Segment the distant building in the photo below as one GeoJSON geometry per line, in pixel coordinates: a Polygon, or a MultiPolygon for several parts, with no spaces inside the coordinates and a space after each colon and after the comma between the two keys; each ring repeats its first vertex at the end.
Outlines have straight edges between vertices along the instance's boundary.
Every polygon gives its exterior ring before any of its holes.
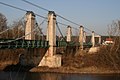
{"type": "Polygon", "coordinates": [[[102,44],[105,45],[109,45],[114,43],[112,38],[106,38],[105,42],[104,40],[102,44]]]}

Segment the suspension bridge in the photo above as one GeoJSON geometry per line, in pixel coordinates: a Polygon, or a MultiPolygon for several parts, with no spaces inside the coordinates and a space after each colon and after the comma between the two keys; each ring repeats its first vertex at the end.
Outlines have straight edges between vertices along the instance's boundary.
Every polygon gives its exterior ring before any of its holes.
{"type": "MultiPolygon", "coordinates": [[[[86,28],[67,19],[57,14],[53,11],[48,11],[48,17],[44,17],[37,14],[31,11],[24,10],[19,8],[16,8],[23,11],[26,11],[26,13],[24,17],[25,19],[25,28],[22,36],[18,36],[17,38],[11,39],[8,38],[8,39],[1,38],[0,41],[0,49],[16,49],[23,48],[28,49],[43,48],[47,48],[47,50],[43,57],[38,66],[43,66],[56,67],[60,67],[61,65],[61,55],[58,55],[56,54],[57,48],[68,48],[72,49],[74,46],[79,52],[79,50],[81,51],[85,49],[85,48],[89,48],[94,47],[96,46],[95,37],[98,37],[99,39],[98,43],[96,44],[101,44],[101,36],[99,35],[95,35],[95,32],[93,31],[91,31],[91,38],[89,42],[86,41],[87,36],[86,33],[88,31],[85,31],[86,28]],[[57,21],[57,16],[62,18],[63,19],[68,21],[78,26],[80,27],[78,29],[70,26],[57,21]],[[43,26],[41,25],[46,21],[47,23],[47,28],[46,35],[41,31],[39,26],[43,26]],[[67,33],[65,37],[62,32],[63,32],[59,26],[59,24],[66,26],[66,31],[67,33]],[[39,25],[38,24],[36,19],[36,15],[37,16],[44,18],[43,22],[39,25]],[[72,31],[74,29],[80,34],[73,36],[72,31]],[[38,37],[42,39],[39,39],[41,40],[36,39],[36,33],[40,35],[38,37]],[[60,35],[58,37],[56,33],[57,29],[60,35]],[[39,29],[39,33],[38,31],[39,29]],[[40,37],[44,37],[42,38],[40,37]]],[[[7,28],[9,29],[3,30],[5,31],[0,32],[0,36],[1,35],[7,32],[12,29],[7,28]]],[[[14,8],[16,7],[5,4],[1,3],[1,4],[6,5],[10,7],[14,8]]],[[[88,28],[87,30],[89,30],[88,28]]],[[[64,29],[65,31],[65,28],[64,29]]]]}

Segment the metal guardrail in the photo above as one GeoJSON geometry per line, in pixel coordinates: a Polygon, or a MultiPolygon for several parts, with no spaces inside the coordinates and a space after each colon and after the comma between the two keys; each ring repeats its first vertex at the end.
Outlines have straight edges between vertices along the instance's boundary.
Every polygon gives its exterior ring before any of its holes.
{"type": "MultiPolygon", "coordinates": [[[[25,40],[21,39],[14,41],[14,39],[0,39],[0,49],[6,49],[4,48],[10,49],[23,48],[45,48],[49,47],[49,42],[44,40],[25,40]]],[[[60,41],[56,41],[56,47],[61,47],[72,46],[70,47],[74,46],[78,46],[79,48],[80,44],[79,42],[74,42],[70,41],[72,42],[60,41]]],[[[86,47],[90,47],[93,45],[90,43],[84,43],[83,46],[86,47]]]]}
{"type": "MultiPolygon", "coordinates": [[[[46,47],[49,47],[48,41],[41,41],[41,40],[22,40],[21,38],[20,40],[16,40],[17,41],[7,42],[10,41],[10,39],[0,39],[0,49],[5,49],[5,48],[8,48],[8,49],[13,49],[13,48],[46,48],[46,47]]],[[[11,40],[12,40],[12,39],[11,40]]]]}
{"type": "MultiPolygon", "coordinates": [[[[60,41],[56,41],[56,45],[57,47],[61,47],[72,46],[70,47],[74,46],[78,46],[79,48],[80,44],[79,42],[74,42],[70,41],[72,42],[60,41]]],[[[92,43],[83,43],[83,46],[88,48],[92,47],[92,43]]]]}

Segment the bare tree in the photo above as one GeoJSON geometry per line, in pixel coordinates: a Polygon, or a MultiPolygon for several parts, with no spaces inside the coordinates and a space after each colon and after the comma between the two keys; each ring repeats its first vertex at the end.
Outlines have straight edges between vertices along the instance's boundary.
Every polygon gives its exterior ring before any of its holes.
{"type": "MultiPolygon", "coordinates": [[[[100,53],[102,53],[102,57],[103,55],[107,57],[105,58],[106,60],[107,65],[108,64],[112,64],[110,65],[114,66],[114,68],[118,70],[120,66],[120,21],[113,21],[113,23],[109,26],[108,33],[111,38],[112,35],[113,39],[113,44],[109,46],[107,46],[101,49],[101,51],[104,51],[100,53]]],[[[105,63],[105,60],[104,61],[105,63]]]]}
{"type": "MultiPolygon", "coordinates": [[[[7,29],[7,20],[5,16],[1,13],[0,14],[0,32],[5,31],[3,30],[7,29]]],[[[7,33],[4,33],[0,35],[0,38],[4,38],[6,34],[7,33]]]]}
{"type": "Polygon", "coordinates": [[[7,27],[7,20],[5,16],[1,13],[0,14],[0,31],[5,30],[7,27]]]}
{"type": "Polygon", "coordinates": [[[25,22],[21,20],[17,20],[19,21],[14,21],[11,27],[13,27],[13,28],[10,33],[12,34],[12,37],[13,39],[18,38],[24,35],[24,33],[25,23],[24,25],[25,22]]]}

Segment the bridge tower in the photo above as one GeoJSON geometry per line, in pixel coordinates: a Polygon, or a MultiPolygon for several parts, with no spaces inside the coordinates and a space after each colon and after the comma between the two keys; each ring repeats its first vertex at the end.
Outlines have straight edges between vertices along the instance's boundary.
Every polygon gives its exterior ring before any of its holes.
{"type": "Polygon", "coordinates": [[[86,43],[86,32],[84,30],[83,35],[83,42],[86,43]]]}
{"type": "Polygon", "coordinates": [[[95,34],[93,30],[92,32],[92,40],[91,38],[92,47],[96,46],[95,45],[95,34]]]}
{"type": "Polygon", "coordinates": [[[61,55],[56,55],[56,15],[54,11],[49,11],[48,15],[48,19],[47,34],[47,39],[45,40],[49,41],[49,47],[47,51],[41,61],[38,66],[42,66],[55,67],[60,67],[61,65],[61,55]]]}
{"type": "Polygon", "coordinates": [[[35,39],[35,35],[34,31],[32,33],[32,30],[34,30],[35,23],[35,16],[33,12],[31,11],[27,11],[26,16],[26,24],[25,33],[26,37],[25,35],[25,40],[34,40],[35,39]]]}
{"type": "Polygon", "coordinates": [[[83,34],[84,30],[83,26],[80,26],[79,38],[80,46],[80,50],[83,50],[83,34]]]}
{"type": "Polygon", "coordinates": [[[56,44],[56,16],[54,12],[53,11],[49,11],[48,16],[48,20],[47,33],[47,41],[49,41],[49,47],[50,45],[48,55],[50,56],[54,56],[52,55],[56,54],[56,46],[55,48],[56,44]]]}
{"type": "Polygon", "coordinates": [[[67,42],[70,42],[71,40],[72,33],[72,29],[69,25],[67,28],[67,42]]]}
{"type": "Polygon", "coordinates": [[[96,37],[100,38],[99,39],[99,43],[101,43],[101,36],[98,35],[96,36],[95,35],[94,31],[92,31],[92,35],[91,40],[92,46],[89,50],[88,52],[91,54],[96,52],[99,51],[99,47],[96,47],[95,44],[95,37],[96,37]]]}
{"type": "Polygon", "coordinates": [[[99,44],[101,44],[101,36],[99,36],[99,44]]]}
{"type": "Polygon", "coordinates": [[[95,35],[95,39],[97,36],[98,40],[98,43],[101,44],[101,36],[99,35],[95,35]]]}

